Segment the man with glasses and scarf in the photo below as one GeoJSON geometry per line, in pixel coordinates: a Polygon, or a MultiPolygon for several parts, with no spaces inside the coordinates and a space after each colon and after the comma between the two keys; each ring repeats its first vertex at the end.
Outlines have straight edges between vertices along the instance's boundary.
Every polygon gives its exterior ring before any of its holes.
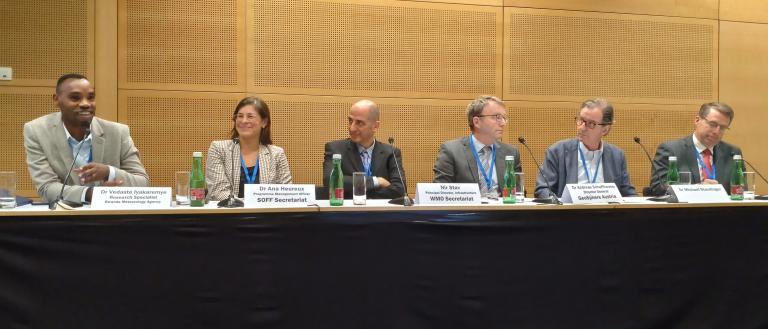
{"type": "Polygon", "coordinates": [[[468,105],[466,113],[471,132],[469,136],[462,137],[443,143],[440,148],[434,168],[433,183],[474,183],[479,184],[482,197],[493,199],[499,199],[499,180],[503,178],[505,167],[505,157],[511,155],[515,158],[515,172],[522,172],[519,151],[513,146],[500,141],[508,119],[505,104],[495,96],[480,96],[468,105]]]}
{"type": "Polygon", "coordinates": [[[679,172],[691,171],[691,183],[696,184],[722,184],[726,191],[730,191],[730,179],[733,168],[733,155],[742,153],[737,146],[720,141],[729,128],[735,115],[733,109],[725,103],[711,102],[702,105],[694,120],[694,131],[691,135],[675,140],[665,142],[658,146],[653,162],[650,188],[653,195],[662,195],[666,193],[666,180],[669,156],[677,156],[679,172]]]}
{"type": "Polygon", "coordinates": [[[548,198],[554,192],[558,197],[562,196],[566,184],[605,183],[615,183],[622,196],[636,196],[635,189],[631,183],[627,169],[625,155],[623,150],[602,140],[610,131],[613,124],[614,109],[608,101],[599,98],[587,100],[581,104],[579,114],[575,118],[577,137],[560,141],[549,147],[546,153],[542,169],[536,180],[535,197],[540,198],[548,198]]]}

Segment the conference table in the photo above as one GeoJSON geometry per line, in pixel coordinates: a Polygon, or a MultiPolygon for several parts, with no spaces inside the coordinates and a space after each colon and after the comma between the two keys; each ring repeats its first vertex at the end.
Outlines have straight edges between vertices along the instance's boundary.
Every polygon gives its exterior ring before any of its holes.
{"type": "Polygon", "coordinates": [[[26,206],[0,211],[0,328],[768,328],[768,201],[748,201],[701,204],[654,203],[641,198],[626,198],[622,204],[550,205],[524,204],[438,205],[396,206],[381,200],[368,200],[368,205],[332,207],[325,200],[308,207],[218,209],[212,204],[202,208],[174,207],[150,210],[96,210],[50,211],[44,206],[26,206]]]}

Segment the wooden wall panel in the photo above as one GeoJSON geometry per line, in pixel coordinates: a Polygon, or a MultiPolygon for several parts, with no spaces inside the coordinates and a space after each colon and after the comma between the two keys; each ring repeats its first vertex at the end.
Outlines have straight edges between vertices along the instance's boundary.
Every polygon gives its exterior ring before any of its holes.
{"type": "Polygon", "coordinates": [[[90,76],[94,73],[93,46],[93,0],[43,0],[37,1],[15,0],[4,0],[0,6],[0,66],[13,68],[13,81],[0,81],[0,86],[54,86],[57,78],[64,73],[80,73],[90,76]]]}
{"type": "Polygon", "coordinates": [[[504,5],[504,0],[397,0],[400,1],[407,1],[424,2],[445,3],[460,4],[477,5],[492,6],[496,6],[500,7],[504,5]]]}
{"type": "Polygon", "coordinates": [[[481,94],[497,94],[501,93],[502,9],[498,7],[440,4],[386,0],[364,0],[360,1],[340,0],[250,0],[248,11],[248,28],[249,92],[262,93],[301,94],[425,98],[469,99],[481,94]]]}
{"type": "MultiPolygon", "coordinates": [[[[761,41],[768,39],[768,25],[764,24],[729,22],[722,21],[721,26],[721,33],[722,37],[720,57],[721,65],[721,80],[720,100],[729,104],[733,107],[736,114],[730,130],[724,138],[740,146],[746,159],[758,168],[764,175],[768,174],[768,155],[765,151],[768,147],[768,133],[766,126],[768,115],[768,100],[765,96],[765,88],[768,84],[768,44],[761,41]]],[[[757,193],[768,194],[768,184],[759,181],[757,193]]]]}
{"type": "Polygon", "coordinates": [[[148,172],[152,186],[175,186],[174,172],[181,170],[190,170],[192,162],[192,151],[202,151],[205,157],[211,141],[229,139],[228,133],[232,127],[231,116],[238,101],[245,96],[241,94],[189,92],[130,90],[121,90],[119,94],[120,114],[120,121],[129,125],[133,139],[140,153],[141,159],[148,172]]]}
{"type": "Polygon", "coordinates": [[[745,22],[768,23],[768,2],[761,0],[720,0],[720,19],[724,21],[740,21],[745,22]]]}
{"type": "MultiPolygon", "coordinates": [[[[656,0],[651,2],[642,0],[617,0],[605,1],[583,0],[504,0],[504,5],[511,7],[520,7],[537,8],[556,9],[597,12],[625,13],[636,14],[701,18],[718,19],[718,0],[656,0]]],[[[742,1],[740,0],[730,0],[733,1],[742,1]]]]}
{"type": "Polygon", "coordinates": [[[668,104],[698,104],[717,97],[717,22],[709,20],[575,12],[516,8],[505,8],[505,75],[504,98],[509,99],[550,101],[579,101],[586,97],[603,96],[618,102],[668,104]]]}
{"type": "Polygon", "coordinates": [[[164,1],[138,0],[119,0],[119,88],[136,89],[188,90],[240,92],[245,89],[245,74],[243,8],[244,0],[186,0],[164,1]]]}
{"type": "Polygon", "coordinates": [[[0,158],[0,171],[12,171],[17,173],[17,194],[28,196],[37,196],[37,192],[30,178],[26,163],[26,153],[24,148],[23,129],[24,123],[46,114],[58,111],[52,102],[53,88],[47,87],[7,87],[0,89],[0,109],[2,109],[3,118],[0,122],[0,130],[3,134],[3,152],[0,158]]]}

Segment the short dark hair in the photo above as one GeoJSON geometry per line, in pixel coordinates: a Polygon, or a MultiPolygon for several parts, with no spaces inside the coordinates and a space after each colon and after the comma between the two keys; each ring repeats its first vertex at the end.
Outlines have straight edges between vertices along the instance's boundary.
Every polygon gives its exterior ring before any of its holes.
{"type": "MultiPolygon", "coordinates": [[[[269,145],[273,143],[271,137],[271,128],[270,130],[271,122],[270,113],[268,105],[260,98],[254,96],[250,96],[242,99],[237,105],[232,118],[233,122],[236,121],[237,115],[242,108],[252,104],[262,120],[266,120],[266,126],[261,130],[260,137],[260,143],[264,145],[269,145]]],[[[235,123],[230,134],[232,139],[239,137],[235,123]]]]}
{"type": "Polygon", "coordinates": [[[66,81],[72,79],[83,79],[88,80],[88,78],[84,75],[76,73],[68,73],[59,77],[57,81],[56,88],[56,93],[59,93],[62,84],[66,81]]]}
{"type": "Polygon", "coordinates": [[[708,115],[711,109],[714,109],[721,113],[729,118],[729,123],[733,121],[735,114],[732,108],[728,104],[719,102],[711,102],[703,104],[700,108],[699,113],[699,117],[704,118],[708,115]]]}
{"type": "Polygon", "coordinates": [[[593,99],[589,99],[584,101],[579,109],[580,112],[583,108],[594,109],[600,109],[602,113],[602,123],[607,124],[613,124],[614,110],[612,104],[605,99],[599,98],[595,98],[593,99]]]}

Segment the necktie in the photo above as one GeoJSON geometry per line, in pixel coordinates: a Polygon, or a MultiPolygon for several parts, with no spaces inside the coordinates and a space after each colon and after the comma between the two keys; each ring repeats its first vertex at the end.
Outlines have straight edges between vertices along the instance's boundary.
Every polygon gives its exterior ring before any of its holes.
{"type": "Polygon", "coordinates": [[[366,171],[366,175],[371,175],[370,170],[371,163],[371,159],[369,153],[366,151],[368,150],[365,150],[361,152],[362,162],[363,162],[364,170],[366,171]]]}
{"type": "Polygon", "coordinates": [[[483,168],[479,168],[480,172],[480,176],[479,176],[481,183],[481,187],[483,188],[481,192],[486,193],[491,191],[492,186],[486,186],[486,182],[483,175],[483,169],[487,175],[489,170],[491,151],[490,146],[484,146],[479,153],[481,161],[483,168]]]}
{"type": "Polygon", "coordinates": [[[708,148],[701,152],[702,154],[702,158],[706,167],[705,171],[702,167],[701,174],[701,179],[702,181],[706,179],[708,179],[707,172],[712,173],[712,154],[711,152],[708,148]]]}

